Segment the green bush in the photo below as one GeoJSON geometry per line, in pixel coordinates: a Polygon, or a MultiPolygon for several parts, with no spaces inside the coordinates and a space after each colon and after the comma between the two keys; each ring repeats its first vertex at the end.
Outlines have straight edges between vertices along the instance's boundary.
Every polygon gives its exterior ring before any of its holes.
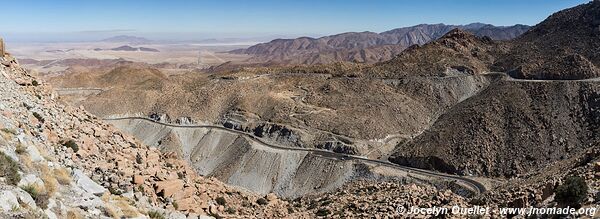
{"type": "Polygon", "coordinates": [[[316,212],[317,217],[318,216],[326,216],[330,214],[331,213],[328,209],[322,208],[320,209],[316,212]]]}
{"type": "Polygon", "coordinates": [[[49,202],[49,198],[50,198],[48,194],[39,192],[36,188],[35,185],[28,185],[21,188],[29,194],[35,201],[37,206],[41,207],[42,209],[46,209],[49,202]]]}
{"type": "Polygon", "coordinates": [[[555,189],[555,201],[560,204],[564,206],[576,207],[580,207],[582,202],[586,199],[588,191],[588,186],[584,179],[580,177],[570,176],[572,177],[567,177],[563,184],[559,186],[555,189]]]}
{"type": "Polygon", "coordinates": [[[7,182],[8,183],[12,185],[17,185],[20,180],[21,180],[20,176],[18,172],[19,168],[19,165],[11,158],[2,152],[0,150],[0,176],[5,178],[7,182]]]}
{"type": "Polygon", "coordinates": [[[161,213],[157,211],[149,211],[148,213],[148,217],[152,219],[165,219],[165,216],[161,213]]]}
{"type": "Polygon", "coordinates": [[[40,83],[36,80],[33,80],[32,83],[33,86],[38,86],[39,84],[40,83]]]}
{"type": "Polygon", "coordinates": [[[218,203],[216,204],[223,205],[223,207],[226,203],[226,201],[224,197],[218,197],[214,200],[218,203]]]}
{"type": "Polygon", "coordinates": [[[267,200],[263,198],[259,198],[257,201],[258,204],[261,205],[267,205],[268,203],[268,201],[267,200]]]}

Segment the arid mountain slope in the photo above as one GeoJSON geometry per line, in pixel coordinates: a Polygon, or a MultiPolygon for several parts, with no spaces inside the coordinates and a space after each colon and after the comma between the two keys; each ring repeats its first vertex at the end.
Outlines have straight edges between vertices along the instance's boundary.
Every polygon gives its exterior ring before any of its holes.
{"type": "Polygon", "coordinates": [[[0,218],[146,218],[151,214],[169,218],[196,217],[200,215],[255,217],[285,217],[288,213],[285,207],[286,203],[272,196],[267,204],[252,204],[263,196],[230,187],[214,179],[201,177],[185,162],[147,146],[101,121],[83,109],[61,104],[50,86],[21,68],[13,57],[0,57],[0,93],[3,98],[0,102],[0,184],[0,218]],[[226,212],[222,204],[214,202],[220,196],[227,204],[237,210],[226,212]]]}
{"type": "Polygon", "coordinates": [[[164,83],[167,78],[162,72],[150,66],[145,64],[129,62],[110,61],[106,60],[108,64],[104,65],[97,65],[102,67],[91,67],[77,66],[67,69],[64,74],[58,77],[51,77],[49,81],[55,86],[63,88],[77,88],[86,87],[99,88],[135,86],[141,86],[142,89],[145,86],[158,86],[162,83],[164,83]]]}
{"type": "Polygon", "coordinates": [[[555,13],[523,35],[513,41],[513,47],[510,54],[499,59],[496,65],[497,70],[509,72],[514,77],[536,79],[580,79],[600,76],[600,71],[597,67],[600,63],[600,56],[597,51],[600,50],[600,33],[598,27],[600,23],[600,1],[594,0],[589,3],[555,13]]]}
{"type": "Polygon", "coordinates": [[[361,154],[369,152],[374,145],[360,142],[398,134],[410,136],[420,132],[438,115],[461,100],[468,98],[487,86],[495,77],[465,75],[460,77],[434,78],[374,79],[365,77],[351,78],[326,74],[303,73],[273,74],[238,73],[230,75],[189,75],[170,78],[170,82],[162,84],[152,83],[143,86],[159,86],[154,90],[145,90],[139,86],[121,87],[116,86],[91,97],[80,103],[99,116],[109,116],[115,114],[167,114],[170,118],[190,117],[194,121],[221,124],[232,123],[244,130],[255,133],[271,130],[274,125],[283,132],[270,133],[274,139],[294,139],[291,144],[304,147],[324,147],[329,149],[361,154]],[[286,134],[285,129],[292,132],[286,134]]]}
{"type": "MultiPolygon", "coordinates": [[[[488,53],[484,56],[469,56],[474,53],[467,50],[456,53],[461,58],[468,57],[469,63],[481,63],[483,71],[496,70],[506,70],[511,76],[536,80],[519,80],[511,78],[504,78],[493,83],[483,92],[457,105],[445,113],[425,132],[411,142],[399,146],[396,152],[391,158],[393,162],[425,168],[431,168],[453,173],[511,177],[537,170],[562,160],[572,158],[599,141],[598,128],[598,107],[600,90],[596,62],[600,61],[595,51],[600,43],[597,31],[598,22],[595,18],[600,16],[600,1],[594,1],[589,3],[556,13],[519,38],[501,47],[498,44],[488,51],[501,51],[488,53]],[[577,81],[570,79],[588,79],[577,81]]],[[[397,61],[393,66],[403,67],[414,62],[416,66],[445,63],[431,57],[447,47],[439,45],[434,47],[437,41],[416,49],[430,55],[428,59],[422,58],[418,62],[397,61]],[[432,46],[437,52],[428,52],[428,46],[432,46]]],[[[485,46],[479,44],[476,51],[484,51],[485,46]]],[[[449,62],[459,64],[465,62],[459,59],[449,62]]],[[[398,58],[409,55],[412,51],[406,51],[398,58]]],[[[403,71],[391,69],[386,72],[403,71]]],[[[441,57],[454,57],[449,54],[441,57]]]]}
{"type": "Polygon", "coordinates": [[[454,173],[495,176],[514,176],[542,168],[564,159],[572,157],[599,141],[600,115],[600,82],[546,82],[501,80],[490,86],[483,92],[459,104],[443,115],[426,131],[411,142],[399,146],[396,153],[390,158],[393,162],[454,173]]]}
{"type": "Polygon", "coordinates": [[[439,39],[421,46],[416,45],[404,51],[390,61],[375,64],[374,66],[367,71],[367,75],[372,76],[388,78],[393,78],[411,76],[443,76],[472,75],[485,72],[489,72],[489,66],[493,64],[498,54],[505,53],[506,47],[503,42],[494,41],[487,37],[478,37],[468,32],[458,29],[454,29],[443,36],[439,39]]]}
{"type": "Polygon", "coordinates": [[[396,29],[380,33],[366,32],[351,32],[317,38],[302,37],[295,39],[279,39],[253,46],[246,49],[235,50],[231,53],[248,54],[253,56],[248,62],[269,62],[283,64],[319,64],[343,61],[371,63],[388,60],[404,49],[415,44],[421,45],[439,38],[451,30],[457,28],[466,30],[480,36],[487,36],[496,40],[506,40],[511,39],[526,31],[530,27],[523,25],[518,25],[507,27],[498,27],[477,23],[466,25],[451,25],[437,24],[429,25],[425,24],[409,27],[396,29]]]}

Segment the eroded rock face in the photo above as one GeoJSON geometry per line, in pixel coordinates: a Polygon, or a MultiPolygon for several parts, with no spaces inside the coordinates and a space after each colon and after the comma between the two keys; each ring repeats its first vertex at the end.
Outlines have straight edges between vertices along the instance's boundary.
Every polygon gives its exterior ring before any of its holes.
{"type": "Polygon", "coordinates": [[[242,187],[262,195],[273,193],[283,197],[297,197],[311,193],[331,191],[341,186],[352,177],[355,171],[353,163],[320,158],[303,151],[289,151],[284,149],[272,148],[256,141],[252,141],[241,135],[223,130],[207,128],[174,128],[144,120],[124,120],[110,121],[115,126],[143,140],[145,144],[152,145],[164,150],[181,152],[181,157],[191,163],[195,170],[202,175],[215,177],[230,184],[242,187]],[[165,143],[177,141],[179,144],[166,147],[165,143]]]}

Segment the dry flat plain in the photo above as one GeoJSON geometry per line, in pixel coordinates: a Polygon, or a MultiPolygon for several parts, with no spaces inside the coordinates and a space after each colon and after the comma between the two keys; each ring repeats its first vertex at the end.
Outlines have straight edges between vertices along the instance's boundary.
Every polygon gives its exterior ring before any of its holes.
{"type": "Polygon", "coordinates": [[[199,43],[161,43],[139,44],[123,42],[73,42],[71,43],[10,43],[9,49],[14,56],[18,58],[23,65],[28,68],[36,71],[43,75],[49,74],[58,75],[63,71],[70,67],[81,65],[88,66],[94,64],[98,60],[115,60],[122,59],[128,61],[145,63],[154,65],[165,73],[170,74],[182,73],[191,69],[202,69],[221,64],[230,61],[241,61],[247,59],[249,55],[230,54],[224,52],[249,46],[242,43],[201,44],[199,43]],[[133,48],[145,48],[158,50],[158,52],[154,51],[139,51],[114,50],[124,46],[129,46],[133,48]]]}

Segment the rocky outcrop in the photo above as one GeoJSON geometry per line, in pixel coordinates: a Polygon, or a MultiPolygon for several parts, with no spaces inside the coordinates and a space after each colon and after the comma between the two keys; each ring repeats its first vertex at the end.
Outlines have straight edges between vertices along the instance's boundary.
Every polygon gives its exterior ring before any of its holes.
{"type": "Polygon", "coordinates": [[[4,57],[5,55],[5,46],[4,41],[1,37],[0,40],[0,57],[4,57]]]}

